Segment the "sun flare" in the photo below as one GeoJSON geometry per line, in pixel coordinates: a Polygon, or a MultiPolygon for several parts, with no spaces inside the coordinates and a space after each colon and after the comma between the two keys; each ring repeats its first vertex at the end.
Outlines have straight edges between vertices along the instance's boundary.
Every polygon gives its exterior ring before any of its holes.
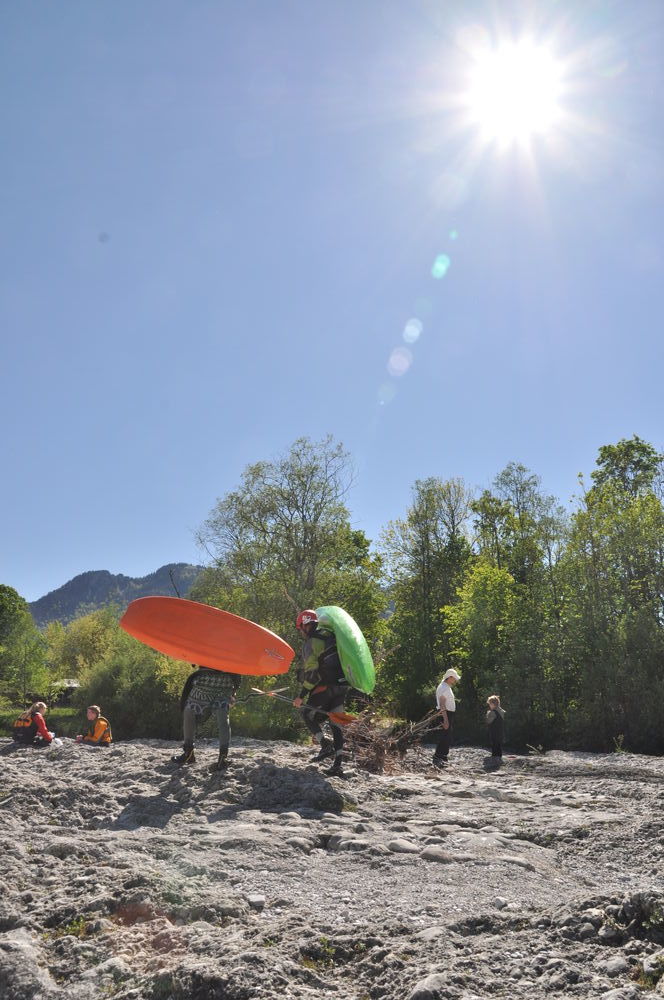
{"type": "Polygon", "coordinates": [[[536,135],[546,135],[554,128],[562,113],[559,101],[562,88],[562,66],[547,49],[527,40],[484,49],[475,54],[465,101],[471,124],[479,130],[485,140],[506,144],[527,142],[536,135]]]}

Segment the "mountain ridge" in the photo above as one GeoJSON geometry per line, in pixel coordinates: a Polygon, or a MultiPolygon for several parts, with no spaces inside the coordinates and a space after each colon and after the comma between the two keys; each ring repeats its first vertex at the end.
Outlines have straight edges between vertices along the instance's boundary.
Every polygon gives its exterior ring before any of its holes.
{"type": "Polygon", "coordinates": [[[186,563],[170,563],[160,567],[152,573],[142,577],[130,577],[123,574],[113,574],[106,570],[92,570],[79,574],[61,586],[28,605],[35,622],[40,628],[54,621],[59,621],[66,624],[77,618],[111,604],[117,604],[124,609],[133,599],[148,596],[186,596],[204,567],[186,563]]]}

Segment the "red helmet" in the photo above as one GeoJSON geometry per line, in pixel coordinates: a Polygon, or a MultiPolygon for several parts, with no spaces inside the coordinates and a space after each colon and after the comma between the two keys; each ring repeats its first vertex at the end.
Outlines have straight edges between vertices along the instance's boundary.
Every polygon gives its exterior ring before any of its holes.
{"type": "Polygon", "coordinates": [[[300,612],[297,617],[296,624],[297,629],[300,630],[306,625],[310,623],[317,623],[318,619],[316,611],[309,609],[300,612]]]}

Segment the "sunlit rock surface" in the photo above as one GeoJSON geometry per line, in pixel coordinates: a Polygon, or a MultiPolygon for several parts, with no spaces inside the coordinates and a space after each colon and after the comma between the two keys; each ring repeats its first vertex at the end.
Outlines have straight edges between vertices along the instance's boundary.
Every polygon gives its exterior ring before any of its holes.
{"type": "Polygon", "coordinates": [[[106,750],[86,749],[68,741],[50,750],[17,749],[6,739],[0,743],[0,865],[4,888],[0,901],[0,996],[9,1000],[100,997],[192,1000],[298,1000],[333,997],[343,1000],[482,1000],[486,998],[576,997],[627,1000],[644,995],[664,995],[664,867],[663,834],[664,763],[656,758],[562,753],[510,758],[496,771],[479,748],[456,748],[445,773],[428,770],[428,753],[412,753],[399,775],[375,776],[348,765],[346,779],[328,778],[308,748],[239,740],[228,773],[208,772],[217,755],[211,742],[197,751],[198,764],[182,770],[169,763],[177,745],[155,741],[123,743],[106,750]]]}

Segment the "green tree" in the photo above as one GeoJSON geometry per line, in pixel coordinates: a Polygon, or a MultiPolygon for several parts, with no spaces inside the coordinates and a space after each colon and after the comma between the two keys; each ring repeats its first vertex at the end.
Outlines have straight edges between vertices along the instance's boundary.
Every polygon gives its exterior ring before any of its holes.
{"type": "Polygon", "coordinates": [[[655,481],[661,475],[664,458],[652,445],[644,441],[635,434],[631,439],[621,439],[616,445],[607,445],[600,447],[595,470],[590,474],[595,486],[599,487],[609,484],[622,490],[632,498],[645,492],[652,492],[655,481]]]}
{"type": "Polygon", "coordinates": [[[65,626],[58,622],[49,623],[45,630],[47,649],[47,656],[53,680],[64,678],[78,678],[80,674],[101,660],[112,644],[116,635],[119,612],[113,605],[90,613],[74,620],[65,626]]]}
{"type": "Polygon", "coordinates": [[[31,616],[27,602],[12,588],[6,585],[0,585],[0,692],[13,701],[17,698],[23,702],[33,694],[45,694],[47,683],[44,642],[31,616]]]}
{"type": "Polygon", "coordinates": [[[412,503],[405,518],[390,523],[381,538],[381,548],[386,565],[394,611],[387,624],[387,649],[382,680],[382,689],[395,700],[399,708],[410,716],[420,715],[431,704],[432,692],[448,659],[448,647],[441,608],[453,598],[470,558],[470,548],[466,533],[471,497],[463,481],[459,479],[444,481],[432,477],[415,483],[412,503]]]}
{"type": "Polygon", "coordinates": [[[347,608],[363,630],[370,644],[375,646],[381,637],[384,602],[380,588],[381,560],[370,552],[370,542],[362,532],[352,530],[345,498],[352,481],[351,461],[343,446],[328,437],[316,443],[305,437],[295,441],[286,455],[274,461],[254,463],[245,470],[239,487],[218,501],[199,533],[199,540],[212,559],[209,567],[201,574],[190,596],[249,618],[296,643],[295,611],[306,607],[337,603],[347,608]]]}
{"type": "Polygon", "coordinates": [[[564,561],[568,595],[565,617],[566,642],[577,682],[570,708],[570,724],[578,742],[597,748],[610,748],[619,735],[631,749],[661,752],[664,747],[664,681],[661,668],[664,657],[664,509],[658,496],[648,487],[645,479],[626,480],[623,465],[618,466],[613,477],[605,475],[607,448],[599,449],[603,473],[583,495],[572,519],[572,530],[564,561]]]}
{"type": "Polygon", "coordinates": [[[463,693],[470,697],[474,712],[491,691],[504,689],[505,681],[509,677],[513,654],[517,589],[514,579],[508,571],[482,560],[470,567],[453,603],[443,608],[446,632],[449,638],[451,658],[462,672],[463,693]]]}
{"type": "Polygon", "coordinates": [[[515,742],[544,742],[563,738],[560,722],[568,677],[562,621],[565,596],[560,567],[568,527],[566,514],[554,498],[541,492],[541,479],[521,464],[512,462],[493,480],[494,493],[487,489],[471,504],[475,519],[475,548],[479,564],[469,566],[468,574],[458,595],[460,606],[457,611],[475,624],[465,639],[450,605],[443,610],[456,644],[457,656],[464,657],[467,664],[459,694],[466,697],[466,710],[460,720],[470,727],[483,716],[484,700],[493,688],[510,706],[509,738],[515,742]],[[490,611],[486,595],[504,592],[497,588],[503,572],[511,579],[509,616],[500,622],[501,633],[509,634],[509,642],[498,641],[498,632],[489,630],[491,650],[470,640],[481,632],[480,622],[490,611]]]}
{"type": "Polygon", "coordinates": [[[190,671],[190,665],[167,659],[126,634],[116,624],[109,632],[105,646],[95,661],[86,665],[79,674],[81,686],[76,694],[76,702],[82,713],[87,704],[99,704],[112,725],[115,738],[124,739],[147,738],[178,739],[181,733],[181,716],[178,695],[182,680],[190,671]]]}
{"type": "Polygon", "coordinates": [[[23,625],[30,616],[28,604],[18,593],[15,589],[7,585],[0,585],[0,645],[18,625],[23,625]]]}

